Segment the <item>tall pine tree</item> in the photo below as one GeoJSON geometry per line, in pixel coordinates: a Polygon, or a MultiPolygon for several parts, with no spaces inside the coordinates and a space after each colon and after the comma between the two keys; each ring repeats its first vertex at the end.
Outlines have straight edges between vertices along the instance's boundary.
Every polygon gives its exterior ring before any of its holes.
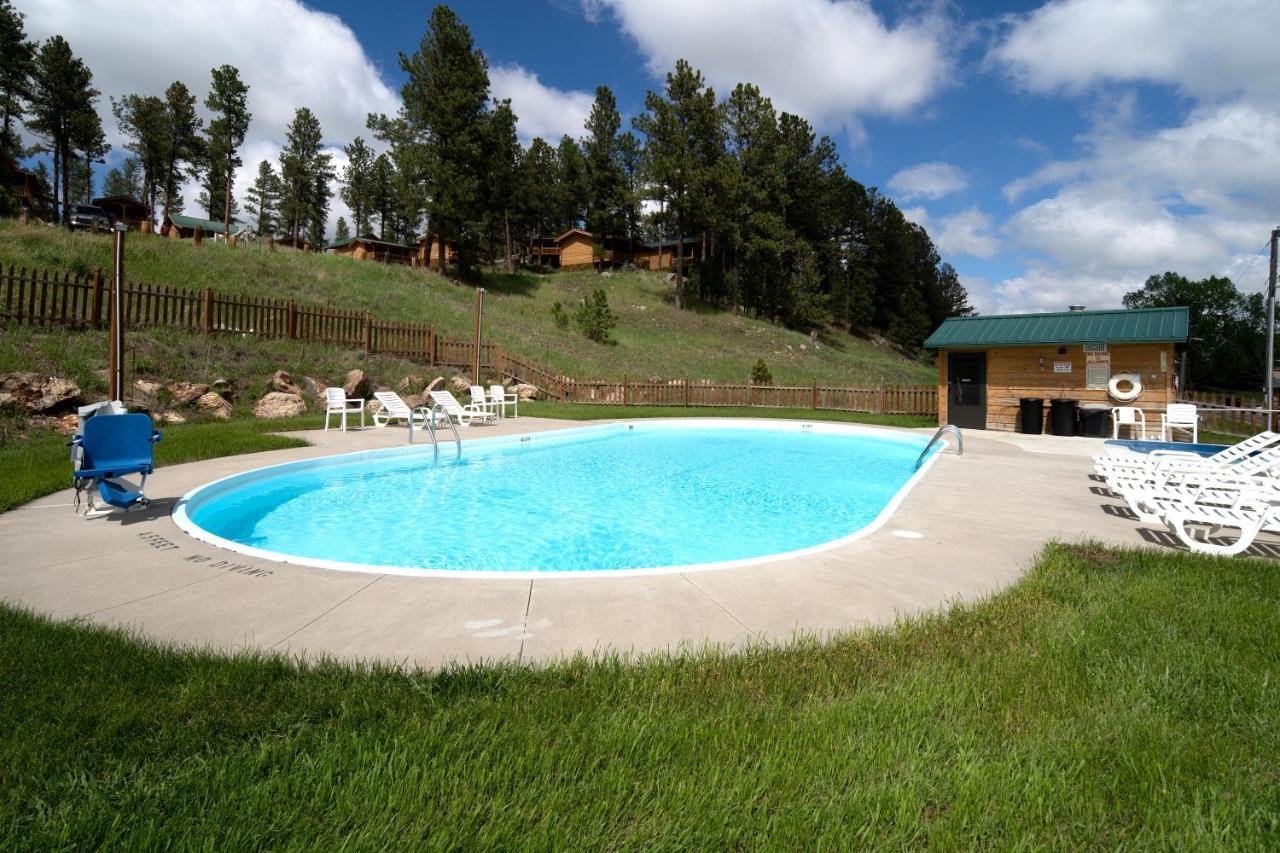
{"type": "Polygon", "coordinates": [[[77,152],[93,144],[95,133],[101,135],[101,124],[94,107],[94,102],[99,93],[92,85],[92,73],[84,62],[74,55],[68,42],[56,34],[42,45],[36,55],[30,105],[32,118],[27,127],[44,139],[53,152],[54,170],[54,197],[61,196],[61,222],[69,225],[68,204],[72,201],[71,180],[73,160],[77,152]]]}
{"type": "Polygon", "coordinates": [[[371,209],[371,177],[375,155],[362,137],[358,136],[343,149],[348,161],[341,174],[339,196],[352,212],[352,225],[357,236],[368,232],[371,209]]]}
{"type": "Polygon", "coordinates": [[[263,159],[259,164],[255,180],[248,192],[244,208],[251,218],[250,223],[259,236],[267,236],[274,235],[278,228],[279,208],[282,190],[280,178],[269,161],[263,159]]]}
{"type": "Polygon", "coordinates": [[[330,155],[322,151],[322,133],[318,119],[307,107],[296,109],[294,118],[286,130],[286,143],[280,155],[282,191],[280,205],[280,212],[290,234],[295,241],[304,236],[315,245],[323,244],[331,192],[329,184],[334,175],[330,155]]]}
{"type": "Polygon", "coordinates": [[[210,175],[207,185],[210,219],[216,218],[215,211],[221,201],[224,236],[229,236],[232,212],[235,171],[242,163],[237,153],[246,136],[252,117],[247,107],[248,86],[241,81],[238,69],[228,64],[212,69],[212,85],[204,104],[215,116],[209,125],[207,160],[210,175]]]}
{"type": "Polygon", "coordinates": [[[20,141],[15,125],[23,116],[32,93],[32,78],[35,68],[35,45],[27,39],[23,22],[23,15],[16,10],[9,0],[0,0],[0,151],[17,161],[20,151],[20,141]]]}

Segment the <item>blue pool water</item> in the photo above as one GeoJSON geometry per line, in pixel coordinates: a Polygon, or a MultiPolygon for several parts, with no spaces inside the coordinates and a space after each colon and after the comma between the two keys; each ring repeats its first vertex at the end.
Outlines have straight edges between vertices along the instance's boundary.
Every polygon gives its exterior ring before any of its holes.
{"type": "Polygon", "coordinates": [[[337,567],[500,572],[571,572],[688,566],[744,560],[815,547],[850,535],[874,521],[914,473],[925,440],[915,435],[843,428],[720,424],[698,428],[662,423],[610,425],[528,437],[469,442],[458,460],[452,444],[442,445],[437,458],[429,446],[356,454],[264,469],[223,480],[190,494],[177,520],[196,536],[251,553],[264,551],[285,559],[337,567]]]}
{"type": "Polygon", "coordinates": [[[1225,449],[1225,445],[1201,443],[1194,443],[1172,442],[1145,440],[1130,440],[1112,439],[1105,442],[1109,445],[1121,446],[1138,453],[1149,453],[1155,450],[1173,450],[1191,452],[1206,457],[1211,456],[1225,449]]]}

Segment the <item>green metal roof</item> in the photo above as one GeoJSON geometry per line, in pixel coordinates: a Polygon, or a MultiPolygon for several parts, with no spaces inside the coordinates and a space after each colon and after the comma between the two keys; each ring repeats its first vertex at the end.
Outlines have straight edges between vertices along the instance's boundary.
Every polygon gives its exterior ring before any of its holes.
{"type": "Polygon", "coordinates": [[[382,246],[404,250],[412,250],[416,251],[417,246],[378,240],[370,237],[358,236],[333,241],[325,247],[330,249],[343,247],[355,242],[360,242],[371,245],[378,246],[382,246]]]}
{"type": "MultiPolygon", "coordinates": [[[[223,222],[199,218],[176,213],[167,215],[174,225],[184,228],[192,229],[199,227],[202,232],[209,234],[222,234],[224,227],[223,222]]],[[[230,229],[233,233],[239,229],[240,224],[233,219],[230,224],[230,229]]]]}
{"type": "Polygon", "coordinates": [[[924,343],[925,348],[958,347],[990,347],[1047,344],[1092,343],[1151,343],[1186,342],[1188,335],[1189,316],[1187,307],[1127,309],[948,318],[924,343]]]}

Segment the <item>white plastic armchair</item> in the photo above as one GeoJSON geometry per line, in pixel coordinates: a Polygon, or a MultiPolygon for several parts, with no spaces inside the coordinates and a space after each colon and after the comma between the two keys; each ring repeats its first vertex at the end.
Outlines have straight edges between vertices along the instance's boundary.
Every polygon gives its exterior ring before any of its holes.
{"type": "Polygon", "coordinates": [[[493,405],[488,396],[483,386],[470,386],[469,390],[470,396],[470,401],[468,406],[474,409],[491,413],[496,418],[500,416],[498,408],[493,405]]]}
{"type": "Polygon", "coordinates": [[[325,431],[329,429],[330,416],[335,414],[340,416],[340,431],[347,431],[347,415],[358,412],[360,416],[361,430],[365,425],[365,400],[361,398],[347,398],[343,388],[333,387],[326,387],[325,392],[325,431]]]}
{"type": "Polygon", "coordinates": [[[1135,407],[1112,407],[1113,433],[1113,439],[1119,439],[1121,427],[1127,426],[1131,428],[1133,438],[1139,440],[1145,440],[1147,436],[1147,429],[1144,411],[1135,407]]]}
{"type": "Polygon", "coordinates": [[[1197,408],[1194,404],[1178,403],[1170,403],[1161,420],[1161,432],[1163,440],[1172,442],[1174,430],[1190,431],[1191,435],[1191,443],[1198,443],[1198,419],[1197,408]]]}
{"type": "Polygon", "coordinates": [[[491,404],[501,417],[506,417],[507,407],[512,408],[513,417],[518,418],[518,394],[513,391],[509,392],[501,384],[492,384],[490,388],[490,400],[491,404]]]}

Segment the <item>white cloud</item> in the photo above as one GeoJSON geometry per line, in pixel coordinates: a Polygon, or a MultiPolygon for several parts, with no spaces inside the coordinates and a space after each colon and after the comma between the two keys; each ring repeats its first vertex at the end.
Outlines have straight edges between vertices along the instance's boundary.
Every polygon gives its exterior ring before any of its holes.
{"type": "Polygon", "coordinates": [[[1020,85],[1033,90],[1076,89],[1107,81],[1144,81],[1174,85],[1196,96],[1217,96],[1247,91],[1274,98],[1280,85],[1280,65],[1275,58],[1275,33],[1280,30],[1280,2],[1264,0],[1054,0],[1029,13],[1006,17],[1006,36],[992,49],[990,58],[1003,65],[1020,85]]]}
{"type": "MultiPolygon", "coordinates": [[[[226,63],[235,66],[249,87],[248,103],[253,119],[241,156],[245,164],[236,181],[239,200],[254,178],[258,161],[266,156],[274,160],[296,107],[308,106],[318,117],[327,143],[341,147],[357,135],[369,136],[364,123],[369,112],[395,113],[400,101],[369,60],[356,36],[337,16],[316,11],[295,0],[224,0],[218,3],[166,3],[159,0],[134,0],[125,4],[108,0],[23,0],[28,35],[39,40],[61,33],[93,71],[95,86],[104,93],[99,105],[108,139],[118,152],[122,143],[107,97],[136,93],[161,95],[170,82],[181,79],[196,96],[202,113],[212,68],[226,63]]],[[[185,192],[189,208],[194,210],[195,190],[185,192]]]]}
{"type": "Polygon", "coordinates": [[[927,230],[931,224],[931,219],[927,210],[924,206],[900,207],[900,211],[905,219],[927,230]]]}
{"type": "MultiPolygon", "coordinates": [[[[982,312],[1015,313],[1053,311],[1064,311],[1072,304],[1084,304],[1089,308],[1099,309],[1120,307],[1124,293],[1140,289],[1147,276],[1143,274],[1133,273],[1112,276],[1083,274],[1043,267],[1033,267],[1020,275],[991,284],[983,280],[974,281],[977,297],[972,303],[982,312]]],[[[962,277],[962,281],[969,290],[972,279],[962,277]]]]}
{"type": "Polygon", "coordinates": [[[701,70],[722,97],[738,82],[753,82],[781,108],[804,116],[816,123],[852,124],[863,114],[904,114],[922,105],[944,84],[950,70],[946,24],[934,14],[904,19],[890,27],[865,0],[746,0],[731,3],[712,0],[582,0],[589,19],[600,20],[607,9],[623,31],[637,43],[653,76],[662,78],[682,57],[701,70]]]}
{"type": "Polygon", "coordinates": [[[594,94],[580,91],[565,91],[544,85],[535,74],[518,65],[500,65],[490,69],[490,80],[493,97],[498,100],[509,98],[518,120],[518,136],[525,145],[534,137],[541,137],[553,145],[566,133],[576,139],[584,135],[584,127],[594,101],[594,94]]]}
{"type": "Polygon", "coordinates": [[[899,171],[889,179],[888,185],[902,200],[911,200],[919,198],[936,199],[967,189],[968,181],[962,170],[951,164],[943,162],[929,162],[919,164],[899,171]]]}
{"type": "Polygon", "coordinates": [[[946,253],[968,255],[981,258],[990,258],[1000,250],[1000,241],[992,232],[992,223],[988,216],[975,206],[940,220],[941,229],[934,239],[941,250],[946,253]]]}

